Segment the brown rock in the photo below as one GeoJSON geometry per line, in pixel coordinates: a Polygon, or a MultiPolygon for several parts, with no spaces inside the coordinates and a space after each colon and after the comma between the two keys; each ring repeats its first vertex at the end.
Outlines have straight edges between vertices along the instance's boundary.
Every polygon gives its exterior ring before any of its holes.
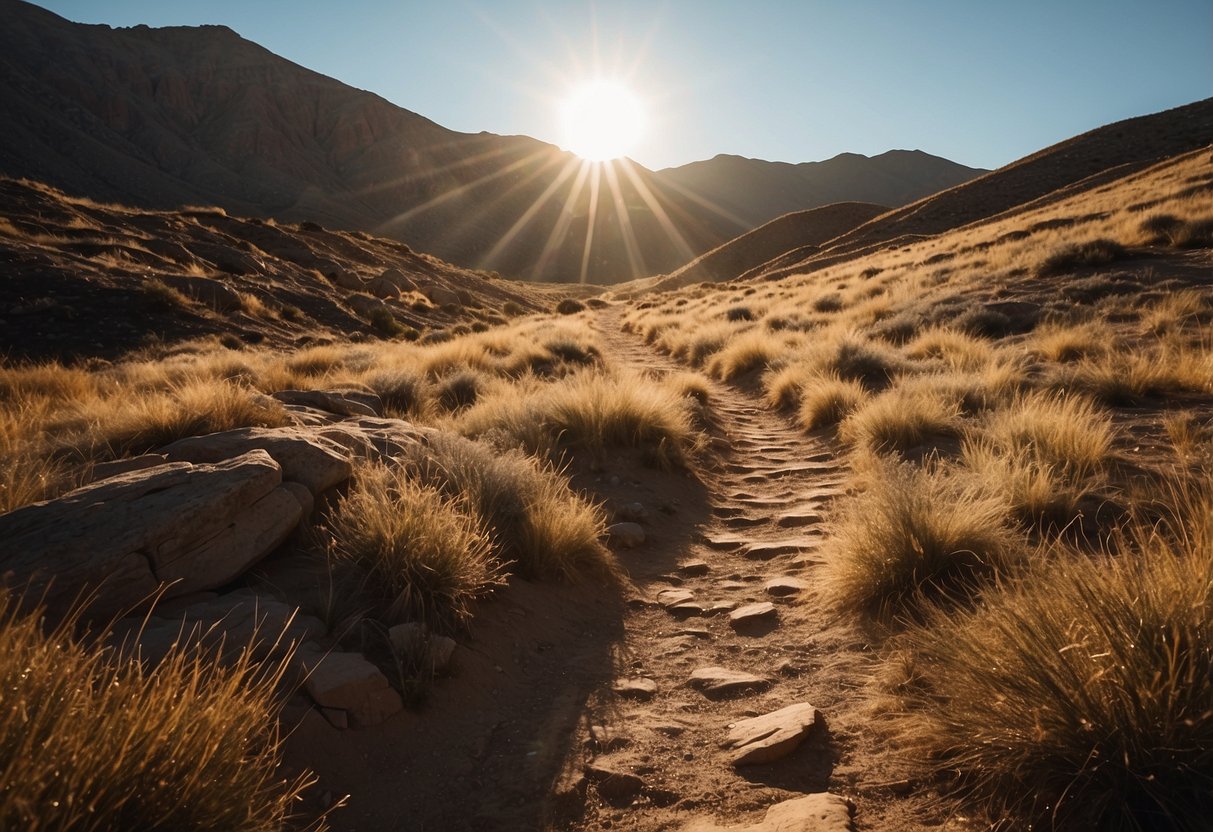
{"type": "Polygon", "coordinates": [[[635,699],[645,701],[652,699],[657,691],[657,683],[653,680],[643,676],[616,681],[613,686],[614,693],[622,698],[635,699]]]}
{"type": "Polygon", "coordinates": [[[736,628],[761,623],[774,621],[777,617],[777,610],[771,602],[757,602],[740,607],[729,613],[729,620],[731,625],[736,628]]]}
{"type": "Polygon", "coordinates": [[[748,692],[767,690],[772,685],[770,680],[757,675],[716,666],[695,669],[692,673],[688,684],[710,698],[722,698],[748,692]]]}
{"type": "Polygon", "coordinates": [[[296,427],[276,428],[261,428],[253,427],[182,439],[160,449],[171,461],[216,462],[234,457],[253,449],[262,448],[281,466],[284,478],[303,484],[313,495],[317,495],[349,479],[352,469],[347,450],[317,430],[296,427]]]}
{"type": "Polygon", "coordinates": [[[770,579],[764,585],[766,592],[773,597],[787,597],[797,595],[808,588],[808,584],[804,580],[793,577],[784,576],[770,579]]]}
{"type": "Polygon", "coordinates": [[[821,723],[820,715],[816,708],[805,703],[798,703],[767,714],[738,722],[732,726],[721,747],[733,752],[731,758],[733,765],[740,766],[768,763],[783,757],[795,750],[821,723]]]}
{"type": "Polygon", "coordinates": [[[400,297],[400,289],[395,283],[381,278],[372,278],[366,285],[366,291],[370,292],[373,296],[384,299],[395,299],[400,297]]]}
{"type": "Polygon", "coordinates": [[[720,827],[710,820],[702,819],[683,826],[682,832],[854,832],[853,819],[854,807],[851,802],[839,796],[827,793],[815,793],[770,806],[762,822],[745,826],[720,827]]]}
{"type": "Polygon", "coordinates": [[[225,312],[235,311],[242,308],[243,302],[238,292],[218,280],[210,278],[178,275],[162,275],[159,279],[168,286],[216,311],[225,312]]]}
{"type": "Polygon", "coordinates": [[[287,390],[274,393],[273,398],[290,405],[300,405],[347,417],[359,417],[363,416],[376,417],[382,413],[382,403],[377,395],[357,390],[287,390]]]}
{"type": "Polygon", "coordinates": [[[609,761],[605,758],[600,758],[586,765],[585,774],[589,780],[597,785],[598,793],[605,799],[616,801],[629,801],[638,795],[645,788],[645,782],[641,777],[629,771],[621,763],[609,761]]]}
{"type": "Polygon", "coordinates": [[[416,289],[416,284],[400,270],[395,268],[388,268],[381,274],[379,279],[389,282],[397,288],[399,293],[413,291],[416,289]]]}
{"type": "Polygon", "coordinates": [[[341,709],[348,714],[352,725],[362,727],[379,724],[401,710],[404,706],[399,695],[389,685],[385,676],[360,654],[335,652],[326,654],[318,654],[307,660],[309,674],[304,688],[320,707],[341,709]]]}
{"type": "Polygon", "coordinates": [[[12,572],[15,586],[28,581],[35,596],[45,590],[47,607],[61,613],[83,590],[100,588],[92,609],[108,614],[130,608],[147,599],[162,582],[180,581],[165,590],[166,598],[221,586],[241,574],[286,538],[302,516],[302,506],[281,484],[281,469],[265,451],[256,450],[214,465],[171,463],[106,479],[53,500],[28,506],[0,516],[0,572],[12,572]]]}

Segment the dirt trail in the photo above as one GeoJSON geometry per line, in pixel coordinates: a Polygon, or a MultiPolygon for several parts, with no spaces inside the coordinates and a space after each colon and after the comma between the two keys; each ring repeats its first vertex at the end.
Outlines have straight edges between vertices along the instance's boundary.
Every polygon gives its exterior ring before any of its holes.
{"type": "MultiPolygon", "coordinates": [[[[712,410],[719,424],[717,469],[702,474],[711,511],[680,552],[663,552],[661,539],[620,555],[636,588],[624,618],[624,639],[617,649],[615,683],[630,689],[606,689],[591,698],[579,754],[569,769],[590,767],[584,813],[574,824],[577,829],[677,830],[689,822],[710,818],[723,825],[756,822],[770,805],[811,792],[831,791],[851,798],[882,777],[878,763],[866,757],[855,692],[867,667],[863,634],[828,617],[814,583],[822,555],[824,509],[842,491],[847,472],[834,447],[797,429],[741,391],[727,385],[711,383],[712,410]],[[825,722],[792,754],[767,764],[735,768],[721,741],[736,722],[804,702],[819,708],[825,722]],[[722,678],[725,688],[715,693],[691,682],[693,672],[707,668],[722,668],[752,677],[722,678]],[[762,602],[775,609],[747,624],[731,620],[732,612],[762,602]]],[[[620,366],[657,373],[686,369],[620,329],[619,310],[603,310],[594,321],[608,359],[620,366]]]]}

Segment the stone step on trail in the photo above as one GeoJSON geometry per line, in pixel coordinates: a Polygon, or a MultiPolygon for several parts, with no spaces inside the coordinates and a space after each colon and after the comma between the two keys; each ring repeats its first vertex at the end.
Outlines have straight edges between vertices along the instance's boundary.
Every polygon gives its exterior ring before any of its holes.
{"type": "Polygon", "coordinates": [[[710,819],[698,819],[683,826],[679,832],[854,832],[853,818],[856,808],[849,800],[827,792],[821,792],[781,802],[770,807],[761,822],[743,826],[720,826],[710,819]]]}
{"type": "Polygon", "coordinates": [[[691,687],[698,690],[710,699],[720,699],[737,696],[741,694],[768,690],[772,684],[770,679],[743,671],[738,671],[716,666],[698,668],[693,671],[687,683],[691,687]]]}
{"type": "Polygon", "coordinates": [[[721,747],[729,753],[730,762],[736,767],[763,764],[773,762],[791,753],[813,734],[824,730],[824,722],[819,711],[809,703],[797,703],[763,715],[739,721],[731,725],[721,747]]]}

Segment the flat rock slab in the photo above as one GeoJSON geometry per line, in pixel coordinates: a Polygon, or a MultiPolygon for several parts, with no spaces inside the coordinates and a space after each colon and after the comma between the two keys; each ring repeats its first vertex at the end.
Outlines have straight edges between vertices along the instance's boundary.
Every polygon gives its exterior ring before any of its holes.
{"type": "Polygon", "coordinates": [[[599,795],[611,801],[629,801],[638,795],[645,788],[645,780],[629,770],[627,764],[600,757],[586,765],[585,774],[588,780],[596,784],[599,795]]]}
{"type": "Polygon", "coordinates": [[[776,597],[788,597],[797,595],[809,588],[807,582],[798,578],[787,576],[780,576],[766,581],[764,587],[767,594],[776,597]]]}
{"type": "Polygon", "coordinates": [[[774,605],[770,602],[757,602],[740,607],[732,611],[729,615],[730,624],[736,628],[754,624],[771,622],[777,619],[778,614],[774,605]]]}
{"type": "Polygon", "coordinates": [[[769,560],[782,555],[797,554],[809,549],[817,543],[816,539],[798,538],[767,542],[755,543],[746,546],[742,554],[745,558],[755,560],[769,560]]]}
{"type": "Polygon", "coordinates": [[[724,698],[750,692],[764,691],[770,688],[771,681],[763,677],[741,671],[737,671],[717,666],[697,668],[692,672],[688,684],[710,698],[724,698]]]}
{"type": "Polygon", "coordinates": [[[657,694],[657,685],[654,680],[646,677],[635,677],[616,681],[612,688],[615,694],[623,698],[634,699],[644,701],[650,700],[657,694]]]}
{"type": "Polygon", "coordinates": [[[803,511],[797,511],[784,514],[777,520],[777,525],[784,528],[798,528],[807,526],[820,524],[823,519],[821,514],[815,511],[807,510],[803,511]]]}
{"type": "Polygon", "coordinates": [[[353,727],[364,727],[379,724],[401,710],[403,703],[398,693],[390,687],[386,678],[377,668],[360,654],[339,652],[323,653],[318,652],[304,658],[309,674],[305,683],[305,688],[314,701],[321,707],[345,711],[353,727]]]}
{"type": "Polygon", "coordinates": [[[53,613],[63,612],[82,593],[100,588],[91,609],[102,615],[132,608],[150,596],[162,584],[170,584],[164,595],[169,598],[218,587],[232,581],[284,541],[301,519],[304,508],[289,487],[283,488],[281,467],[260,448],[216,464],[167,463],[114,476],[49,501],[34,504],[0,516],[0,573],[10,572],[13,584],[28,580],[30,597],[41,597],[53,613]]]}
{"type": "Polygon", "coordinates": [[[709,547],[715,550],[722,551],[732,551],[741,548],[750,542],[750,538],[729,533],[724,533],[720,534],[706,534],[704,537],[704,543],[709,547]]]}
{"type": "Polygon", "coordinates": [[[851,802],[839,796],[827,793],[817,793],[779,803],[769,808],[763,820],[755,825],[722,827],[706,819],[691,822],[682,828],[682,832],[853,832],[854,807],[851,802]]]}
{"type": "Polygon", "coordinates": [[[685,578],[690,577],[699,577],[710,573],[710,566],[706,561],[699,560],[682,563],[679,567],[677,571],[679,575],[685,578]]]}
{"type": "Polygon", "coordinates": [[[734,766],[758,765],[775,761],[791,753],[816,729],[821,725],[820,711],[806,703],[798,703],[767,714],[737,722],[731,728],[721,746],[731,752],[731,761],[734,766]]]}
{"type": "Polygon", "coordinates": [[[656,597],[657,602],[662,606],[668,609],[673,607],[692,602],[694,598],[693,593],[688,590],[680,589],[667,589],[659,592],[656,597]]]}
{"type": "Polygon", "coordinates": [[[646,537],[645,532],[642,526],[634,522],[619,522],[611,525],[607,528],[608,539],[612,544],[626,548],[634,548],[644,544],[646,537]]]}

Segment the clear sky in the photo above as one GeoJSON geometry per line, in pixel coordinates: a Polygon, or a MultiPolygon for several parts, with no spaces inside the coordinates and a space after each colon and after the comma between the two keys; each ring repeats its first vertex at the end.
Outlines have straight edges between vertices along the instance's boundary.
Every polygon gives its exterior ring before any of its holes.
{"type": "Polygon", "coordinates": [[[563,0],[189,0],[41,0],[38,4],[72,20],[118,26],[224,24],[286,58],[387,99],[457,131],[529,135],[559,144],[562,138],[557,104],[575,81],[596,75],[621,78],[644,100],[648,113],[647,133],[628,155],[654,170],[724,153],[792,162],[824,159],[848,151],[870,155],[894,148],[919,149],[974,166],[993,168],[1099,125],[1213,96],[1213,3],[1208,0],[918,0],[563,0]]]}

